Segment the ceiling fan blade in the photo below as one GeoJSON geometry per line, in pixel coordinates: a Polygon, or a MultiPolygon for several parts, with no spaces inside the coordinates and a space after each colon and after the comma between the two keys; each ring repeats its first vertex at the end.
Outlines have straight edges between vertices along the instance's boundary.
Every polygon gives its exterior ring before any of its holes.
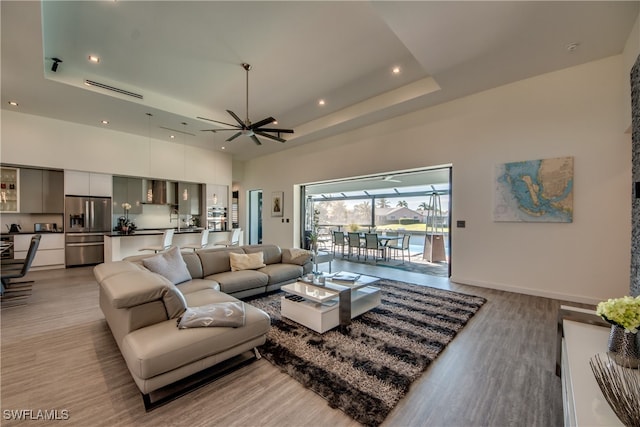
{"type": "Polygon", "coordinates": [[[238,132],[226,140],[228,142],[233,140],[243,134],[241,133],[243,132],[238,132]]]}
{"type": "Polygon", "coordinates": [[[260,141],[255,135],[252,135],[250,136],[253,141],[254,141],[256,145],[262,145],[260,141]]]}
{"type": "Polygon", "coordinates": [[[238,122],[242,129],[246,129],[246,125],[233,111],[229,110],[225,110],[238,122]]]}
{"type": "Polygon", "coordinates": [[[261,128],[259,129],[254,129],[262,132],[266,132],[285,133],[294,133],[294,130],[290,129],[285,129],[267,128],[261,128]]]}
{"type": "Polygon", "coordinates": [[[254,130],[254,133],[263,137],[264,137],[278,141],[283,143],[287,141],[286,140],[279,137],[267,134],[262,132],[263,131],[254,130]]]}
{"type": "Polygon", "coordinates": [[[200,131],[205,132],[211,132],[215,133],[223,131],[236,131],[236,133],[238,129],[236,128],[232,128],[234,129],[204,129],[200,131]]]}
{"type": "Polygon", "coordinates": [[[254,130],[263,126],[267,124],[274,123],[272,122],[276,120],[272,117],[268,117],[258,122],[252,124],[247,128],[253,130],[254,130]]]}
{"type": "Polygon", "coordinates": [[[203,117],[196,117],[199,119],[205,120],[216,123],[223,124],[229,126],[231,126],[237,128],[239,127],[236,125],[223,122],[211,119],[210,119],[203,117]]]}

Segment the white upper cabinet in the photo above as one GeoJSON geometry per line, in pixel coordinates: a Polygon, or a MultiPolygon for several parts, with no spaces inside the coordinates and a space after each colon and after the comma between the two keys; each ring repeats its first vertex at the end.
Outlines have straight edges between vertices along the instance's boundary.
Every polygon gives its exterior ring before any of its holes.
{"type": "Polygon", "coordinates": [[[108,197],[112,197],[112,175],[108,174],[95,173],[76,171],[65,170],[65,176],[64,183],[66,195],[72,195],[91,196],[108,197]]]}

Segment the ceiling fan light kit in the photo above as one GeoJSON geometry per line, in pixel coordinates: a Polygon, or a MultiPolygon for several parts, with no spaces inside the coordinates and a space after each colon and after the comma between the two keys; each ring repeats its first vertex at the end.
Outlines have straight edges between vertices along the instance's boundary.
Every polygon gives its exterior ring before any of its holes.
{"type": "Polygon", "coordinates": [[[209,131],[214,133],[222,131],[235,131],[237,132],[226,140],[228,142],[233,140],[240,136],[247,136],[251,138],[256,145],[263,145],[257,135],[284,143],[287,141],[280,136],[281,133],[294,133],[293,129],[267,128],[262,127],[273,123],[277,121],[271,116],[252,124],[249,118],[248,106],[249,94],[249,79],[248,74],[251,69],[251,65],[243,62],[242,66],[246,72],[246,118],[244,121],[236,114],[230,110],[226,110],[238,124],[232,124],[202,117],[197,118],[232,127],[234,129],[206,129],[201,131],[209,131]],[[274,132],[276,135],[269,134],[274,132]]]}

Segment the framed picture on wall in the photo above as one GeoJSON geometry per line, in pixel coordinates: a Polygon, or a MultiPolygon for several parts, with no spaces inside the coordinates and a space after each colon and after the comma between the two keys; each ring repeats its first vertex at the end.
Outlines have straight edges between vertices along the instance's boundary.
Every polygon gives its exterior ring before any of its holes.
{"type": "Polygon", "coordinates": [[[271,217],[283,217],[283,191],[277,192],[272,192],[271,211],[271,217]]]}

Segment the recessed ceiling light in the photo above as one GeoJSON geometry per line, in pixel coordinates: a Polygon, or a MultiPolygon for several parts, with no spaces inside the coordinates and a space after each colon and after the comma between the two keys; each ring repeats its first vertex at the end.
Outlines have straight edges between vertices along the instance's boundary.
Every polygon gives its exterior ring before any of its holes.
{"type": "Polygon", "coordinates": [[[322,106],[325,105],[325,101],[324,99],[320,99],[318,102],[318,105],[322,106]]]}
{"type": "Polygon", "coordinates": [[[393,74],[399,74],[401,70],[400,67],[397,66],[392,69],[393,74]]]}
{"type": "Polygon", "coordinates": [[[104,125],[110,124],[109,123],[109,121],[105,120],[103,120],[100,122],[104,125]]]}
{"type": "Polygon", "coordinates": [[[224,150],[227,148],[224,146],[222,146],[221,149],[224,150]]]}
{"type": "Polygon", "coordinates": [[[18,103],[14,101],[9,101],[9,103],[8,101],[9,105],[16,107],[18,106],[18,103]]]}
{"type": "Polygon", "coordinates": [[[89,55],[88,58],[89,61],[94,63],[98,63],[100,62],[100,58],[97,56],[93,55],[89,55]]]}
{"type": "Polygon", "coordinates": [[[580,43],[576,42],[573,42],[566,45],[566,48],[568,52],[573,52],[579,47],[580,43]]]}
{"type": "Polygon", "coordinates": [[[175,139],[175,135],[170,135],[171,140],[172,139],[175,139]]]}
{"type": "Polygon", "coordinates": [[[272,124],[277,125],[278,123],[277,119],[276,121],[275,119],[272,123],[272,124]]]}

